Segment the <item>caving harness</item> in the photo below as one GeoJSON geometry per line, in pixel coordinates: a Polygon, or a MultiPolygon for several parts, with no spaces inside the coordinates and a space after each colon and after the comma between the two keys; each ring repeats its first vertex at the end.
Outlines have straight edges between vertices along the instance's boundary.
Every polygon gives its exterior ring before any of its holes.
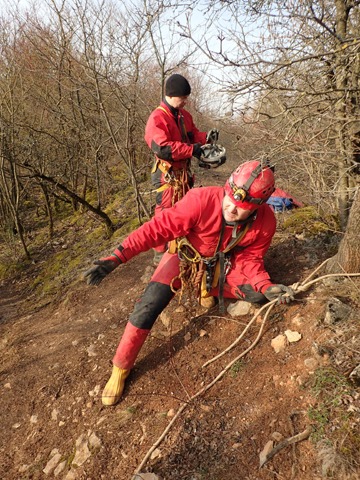
{"type": "MultiPolygon", "coordinates": [[[[155,190],[158,194],[159,193],[171,187],[173,188],[172,201],[172,206],[185,195],[189,189],[189,179],[192,178],[192,173],[190,169],[190,159],[186,159],[182,162],[182,166],[178,169],[174,169],[172,164],[167,161],[156,157],[151,173],[155,173],[158,168],[164,175],[164,179],[165,183],[155,190]]],[[[182,140],[185,143],[190,144],[189,138],[187,133],[183,116],[179,110],[178,115],[178,125],[180,129],[182,140]]],[[[164,107],[160,106],[156,108],[163,111],[170,117],[174,118],[164,107]]]]}
{"type": "MultiPolygon", "coordinates": [[[[174,169],[174,165],[167,161],[162,159],[156,158],[151,173],[154,174],[158,168],[164,175],[164,181],[165,183],[155,190],[158,193],[163,191],[171,187],[173,188],[172,205],[173,205],[185,195],[189,189],[189,181],[193,176],[190,167],[191,158],[183,160],[181,168],[174,169]]],[[[203,152],[199,161],[199,166],[203,168],[216,168],[225,163],[226,161],[226,149],[220,145],[215,143],[213,144],[206,144],[201,147],[202,151],[203,152]]],[[[190,144],[190,142],[182,113],[179,110],[178,115],[178,124],[181,134],[182,142],[190,144]]],[[[170,117],[174,118],[164,107],[160,106],[156,108],[163,111],[170,117]]]]}
{"type": "Polygon", "coordinates": [[[224,299],[223,295],[225,279],[231,267],[231,250],[239,244],[246,234],[256,217],[256,210],[247,219],[241,222],[236,222],[233,228],[231,241],[223,250],[219,251],[226,224],[224,218],[223,220],[218,242],[214,256],[210,257],[203,257],[189,241],[186,237],[181,237],[170,242],[168,253],[177,253],[180,260],[178,276],[174,277],[170,285],[174,293],[179,293],[181,298],[185,289],[190,287],[195,292],[200,304],[202,298],[209,297],[211,289],[218,286],[219,311],[224,312],[224,299]],[[175,290],[173,284],[175,280],[181,280],[181,285],[180,290],[175,290]],[[237,230],[239,225],[243,225],[239,233],[237,230]]]}

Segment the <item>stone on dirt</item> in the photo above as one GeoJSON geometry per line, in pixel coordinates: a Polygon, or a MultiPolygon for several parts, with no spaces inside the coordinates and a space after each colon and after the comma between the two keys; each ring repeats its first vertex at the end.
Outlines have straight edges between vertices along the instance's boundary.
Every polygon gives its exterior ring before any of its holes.
{"type": "Polygon", "coordinates": [[[265,445],[263,449],[259,454],[260,466],[261,467],[266,461],[267,456],[273,448],[274,442],[271,440],[269,440],[265,445]]]}
{"type": "Polygon", "coordinates": [[[337,298],[332,296],[328,301],[326,307],[325,319],[324,320],[327,325],[332,325],[340,321],[348,319],[352,312],[352,308],[347,305],[337,298]]]}
{"type": "Polygon", "coordinates": [[[227,311],[232,317],[241,316],[249,314],[251,307],[251,303],[243,301],[239,301],[234,303],[229,304],[227,310],[227,311]]]}
{"type": "Polygon", "coordinates": [[[286,344],[286,336],[281,334],[271,340],[271,345],[275,352],[275,353],[279,353],[284,350],[285,350],[286,344]]]}
{"type": "Polygon", "coordinates": [[[302,336],[299,332],[290,330],[287,330],[284,332],[286,337],[289,342],[289,343],[298,342],[302,337],[302,336]]]}

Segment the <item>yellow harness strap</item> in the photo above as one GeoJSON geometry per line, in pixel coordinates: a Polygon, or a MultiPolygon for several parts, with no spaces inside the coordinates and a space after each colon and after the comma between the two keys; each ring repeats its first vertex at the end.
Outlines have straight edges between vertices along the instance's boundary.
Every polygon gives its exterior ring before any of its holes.
{"type": "MultiPolygon", "coordinates": [[[[227,253],[239,243],[244,237],[250,227],[250,223],[247,223],[244,228],[239,234],[223,251],[223,253],[227,253]]],[[[218,285],[220,276],[220,262],[221,261],[217,260],[215,267],[212,283],[212,288],[214,288],[218,285]]],[[[206,288],[206,273],[205,271],[202,277],[201,290],[201,298],[205,298],[210,295],[206,288]]]]}
{"type": "MultiPolygon", "coordinates": [[[[194,269],[199,269],[204,268],[205,263],[211,259],[211,257],[206,258],[202,257],[196,249],[191,244],[186,237],[181,237],[170,242],[168,251],[173,254],[178,253],[180,259],[186,264],[191,266],[191,270],[182,268],[178,277],[175,277],[172,282],[177,278],[181,280],[182,274],[191,271],[191,279],[200,278],[194,273],[194,269]]],[[[251,222],[246,224],[244,228],[234,240],[230,242],[228,246],[223,251],[223,253],[227,253],[232,249],[243,239],[251,224],[251,222]]],[[[199,294],[200,298],[206,298],[210,295],[206,287],[206,269],[201,272],[200,292],[199,294]]],[[[218,285],[220,277],[220,262],[217,258],[211,287],[214,288],[218,285]]]]}

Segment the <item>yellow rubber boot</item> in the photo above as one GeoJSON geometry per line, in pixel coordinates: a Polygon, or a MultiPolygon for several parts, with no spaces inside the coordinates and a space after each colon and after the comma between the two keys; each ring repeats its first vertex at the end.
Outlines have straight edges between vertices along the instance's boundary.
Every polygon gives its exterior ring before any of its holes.
{"type": "Polygon", "coordinates": [[[118,403],[122,395],[124,388],[126,379],[130,373],[130,370],[122,369],[114,365],[111,376],[106,385],[103,391],[102,396],[102,401],[103,405],[108,406],[112,406],[118,403]]]}

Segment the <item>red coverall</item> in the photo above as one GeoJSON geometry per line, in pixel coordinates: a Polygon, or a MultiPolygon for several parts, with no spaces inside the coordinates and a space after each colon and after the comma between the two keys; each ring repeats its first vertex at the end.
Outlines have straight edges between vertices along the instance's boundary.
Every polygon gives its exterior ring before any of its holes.
{"type": "MultiPolygon", "coordinates": [[[[173,187],[169,186],[158,191],[156,198],[155,216],[159,214],[164,208],[169,208],[185,194],[194,185],[194,177],[190,170],[190,166],[194,143],[206,144],[207,132],[201,132],[197,129],[189,112],[183,109],[175,109],[163,101],[160,106],[152,112],[147,122],[145,129],[145,141],[156,157],[155,165],[152,172],[152,182],[156,189],[169,184],[164,171],[169,169],[168,174],[174,177],[181,182],[181,189],[174,192],[173,187]]],[[[166,251],[166,245],[159,245],[154,249],[161,252],[166,251]]]]}
{"type": "MultiPolygon", "coordinates": [[[[223,187],[192,188],[173,208],[164,210],[127,237],[116,252],[123,263],[129,260],[134,256],[173,239],[185,236],[202,257],[212,257],[216,252],[223,223],[222,202],[224,195],[223,187]]],[[[255,219],[241,241],[231,252],[231,268],[226,277],[224,296],[230,298],[244,298],[251,302],[260,302],[266,299],[261,292],[273,284],[264,267],[263,258],[269,247],[276,228],[275,216],[271,208],[265,203],[257,209],[255,219]]],[[[174,295],[170,287],[171,280],[179,273],[179,255],[166,252],[130,316],[126,329],[113,360],[114,365],[124,369],[131,369],[137,355],[157,317],[169,303],[174,295]]],[[[233,226],[225,226],[219,250],[223,250],[232,239],[233,226]]],[[[216,287],[209,293],[215,297],[218,292],[216,287]]],[[[179,288],[179,282],[173,286],[179,288]]],[[[238,230],[244,227],[239,225],[238,230]]]]}

